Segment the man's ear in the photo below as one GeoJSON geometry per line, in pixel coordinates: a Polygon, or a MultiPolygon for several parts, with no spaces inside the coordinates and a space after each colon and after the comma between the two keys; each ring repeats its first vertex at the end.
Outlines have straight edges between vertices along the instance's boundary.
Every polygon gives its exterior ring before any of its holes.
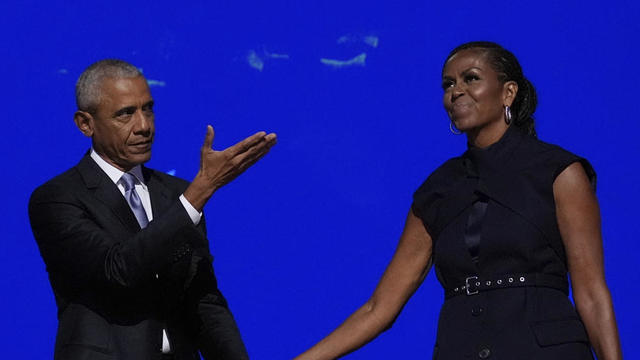
{"type": "Polygon", "coordinates": [[[503,99],[503,105],[510,106],[512,105],[513,101],[514,101],[518,91],[518,86],[516,82],[514,81],[508,81],[504,84],[503,99]]]}
{"type": "Polygon", "coordinates": [[[94,132],[94,118],[90,113],[83,111],[77,110],[74,115],[74,121],[79,130],[87,137],[92,137],[94,132]]]}

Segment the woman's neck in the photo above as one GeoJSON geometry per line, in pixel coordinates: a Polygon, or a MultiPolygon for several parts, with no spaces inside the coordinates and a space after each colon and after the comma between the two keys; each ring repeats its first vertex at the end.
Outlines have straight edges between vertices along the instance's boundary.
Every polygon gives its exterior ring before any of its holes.
{"type": "Polygon", "coordinates": [[[470,130],[466,132],[468,143],[472,146],[479,148],[486,148],[497,142],[502,138],[509,127],[506,123],[502,122],[492,124],[491,126],[482,127],[484,128],[470,130]]]}

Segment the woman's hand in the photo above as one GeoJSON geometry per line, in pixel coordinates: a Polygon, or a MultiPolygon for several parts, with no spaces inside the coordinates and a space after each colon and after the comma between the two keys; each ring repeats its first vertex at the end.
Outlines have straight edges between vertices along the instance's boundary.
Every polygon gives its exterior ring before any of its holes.
{"type": "Polygon", "coordinates": [[[360,308],[348,317],[346,321],[320,342],[295,359],[300,360],[307,359],[312,360],[334,359],[351,352],[362,346],[390,327],[408,300],[423,281],[431,266],[432,241],[421,220],[409,211],[404,230],[394,255],[370,299],[360,308]]]}

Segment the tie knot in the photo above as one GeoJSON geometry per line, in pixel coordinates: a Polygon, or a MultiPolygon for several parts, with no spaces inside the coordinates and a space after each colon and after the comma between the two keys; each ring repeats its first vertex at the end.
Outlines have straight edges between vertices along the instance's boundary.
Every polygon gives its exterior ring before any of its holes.
{"type": "Polygon", "coordinates": [[[126,172],[121,177],[121,181],[125,189],[125,191],[129,191],[135,188],[136,179],[134,175],[130,173],[126,172]]]}

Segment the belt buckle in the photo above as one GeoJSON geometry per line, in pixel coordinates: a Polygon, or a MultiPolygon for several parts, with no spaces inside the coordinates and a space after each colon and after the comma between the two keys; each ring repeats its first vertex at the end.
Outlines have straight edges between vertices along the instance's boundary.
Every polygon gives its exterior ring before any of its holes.
{"type": "Polygon", "coordinates": [[[465,279],[465,284],[466,294],[469,295],[474,295],[479,293],[479,289],[478,291],[477,286],[475,283],[478,279],[478,276],[470,276],[465,279]],[[474,287],[474,289],[472,292],[470,289],[472,283],[474,287]],[[471,284],[470,281],[470,280],[472,280],[471,284]]]}

